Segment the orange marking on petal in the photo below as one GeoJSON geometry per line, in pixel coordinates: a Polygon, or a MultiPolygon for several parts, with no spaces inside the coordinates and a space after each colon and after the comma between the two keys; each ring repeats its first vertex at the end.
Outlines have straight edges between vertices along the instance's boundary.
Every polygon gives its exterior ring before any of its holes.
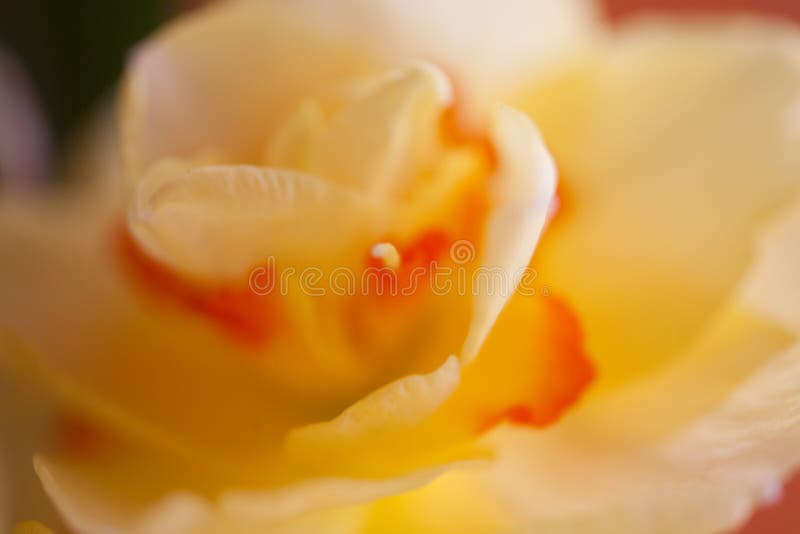
{"type": "MultiPolygon", "coordinates": [[[[127,230],[123,228],[118,237],[119,253],[125,265],[138,281],[142,282],[152,293],[162,296],[199,315],[204,316],[245,345],[255,348],[264,344],[279,327],[281,317],[276,311],[274,299],[257,293],[246,284],[242,287],[235,287],[200,283],[187,279],[148,255],[141,249],[127,230]]],[[[275,274],[272,268],[266,267],[263,274],[267,278],[274,278],[275,274]]]]}
{"type": "Polygon", "coordinates": [[[484,406],[478,409],[477,433],[483,433],[504,422],[541,428],[553,424],[577,402],[596,376],[595,370],[585,351],[582,331],[578,319],[566,303],[555,297],[524,297],[516,295],[509,305],[517,308],[509,310],[515,317],[501,317],[499,321],[508,320],[510,324],[498,324],[492,336],[512,336],[501,344],[490,336],[485,351],[475,363],[476,369],[468,369],[471,375],[467,380],[493,381],[495,388],[502,388],[493,395],[491,391],[483,390],[476,400],[484,406]],[[520,299],[527,301],[520,306],[520,299]],[[529,321],[528,329],[523,327],[529,321]]]}
{"type": "Polygon", "coordinates": [[[113,440],[110,435],[104,432],[101,428],[82,418],[68,413],[62,413],[55,418],[55,442],[57,450],[77,459],[93,459],[109,451],[114,445],[113,440]]]}
{"type": "Polygon", "coordinates": [[[431,274],[437,263],[445,261],[452,241],[448,233],[441,230],[428,230],[408,243],[397,245],[393,240],[381,240],[395,244],[401,259],[398,269],[385,268],[382,258],[374,258],[369,251],[365,258],[365,270],[361,278],[362,282],[361,293],[349,301],[345,309],[351,340],[360,353],[368,355],[372,358],[396,345],[412,325],[419,321],[418,306],[423,306],[425,298],[431,295],[431,274]]]}
{"type": "Polygon", "coordinates": [[[479,149],[484,155],[491,169],[496,169],[499,163],[499,158],[495,149],[494,145],[486,132],[481,130],[467,130],[462,124],[458,116],[458,94],[456,90],[455,104],[446,110],[442,115],[440,123],[440,128],[443,138],[447,144],[458,145],[471,145],[479,149]]]}
{"type": "Polygon", "coordinates": [[[365,262],[366,268],[375,275],[366,278],[370,285],[364,288],[369,296],[382,297],[407,297],[419,294],[419,289],[428,287],[427,278],[435,264],[443,259],[452,242],[452,238],[444,231],[434,229],[427,231],[408,244],[398,247],[401,260],[398,269],[392,269],[384,266],[383,260],[368,253],[365,262]]]}

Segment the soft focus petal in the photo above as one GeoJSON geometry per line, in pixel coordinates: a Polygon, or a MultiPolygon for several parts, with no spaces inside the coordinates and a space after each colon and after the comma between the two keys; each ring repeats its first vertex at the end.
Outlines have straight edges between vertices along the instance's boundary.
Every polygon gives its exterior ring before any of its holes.
{"type": "Polygon", "coordinates": [[[34,517],[54,526],[59,524],[52,506],[47,500],[33,471],[31,459],[33,455],[39,448],[52,441],[52,415],[50,407],[29,391],[17,387],[9,382],[6,378],[0,377],[0,532],[11,532],[15,523],[34,517]]]}
{"type": "MultiPolygon", "coordinates": [[[[438,424],[438,417],[451,417],[456,409],[444,403],[459,383],[460,367],[452,358],[434,373],[424,377],[407,377],[364,399],[332,421],[307,428],[295,433],[291,446],[305,451],[309,459],[317,454],[322,463],[338,466],[379,463],[388,457],[395,468],[403,466],[408,454],[404,444],[413,439],[419,446],[413,453],[413,463],[424,462],[429,452],[440,455],[462,440],[474,437],[481,424],[480,415],[491,416],[495,410],[507,408],[502,402],[489,405],[480,403],[476,410],[475,401],[486,397],[478,392],[487,390],[479,378],[488,370],[493,370],[498,382],[492,385],[501,389],[509,386],[498,383],[508,379],[520,386],[507,391],[538,387],[532,381],[531,368],[542,363],[541,377],[547,375],[553,382],[564,386],[511,396],[512,400],[522,404],[528,403],[549,413],[560,413],[561,408],[574,400],[587,384],[591,372],[574,371],[570,364],[575,360],[584,370],[586,361],[570,353],[562,354],[558,345],[542,341],[546,348],[541,359],[534,359],[535,349],[527,346],[516,353],[519,359],[505,357],[506,346],[478,356],[480,367],[473,374],[475,378],[458,394],[472,397],[467,414],[459,413],[456,417],[467,416],[467,435],[460,419],[454,429],[445,429],[453,420],[438,424]],[[343,458],[333,462],[330,456],[336,450],[343,458]],[[441,405],[446,415],[434,414],[441,405]],[[559,358],[564,355],[569,363],[562,365],[559,358]],[[421,445],[431,441],[431,452],[421,445]]],[[[518,274],[527,266],[545,223],[554,191],[556,178],[553,163],[535,128],[525,116],[509,108],[500,108],[496,114],[493,140],[499,163],[498,171],[492,178],[493,189],[485,238],[483,266],[506,282],[505,289],[485,284],[475,299],[473,316],[460,358],[468,366],[474,360],[497,317],[516,288],[518,274]]],[[[506,335],[514,335],[518,322],[511,319],[506,335]]],[[[545,316],[531,313],[529,318],[533,322],[545,316]]]]}
{"type": "Polygon", "coordinates": [[[288,444],[290,458],[302,466],[335,473],[358,473],[362,476],[384,472],[401,472],[415,466],[440,462],[447,458],[448,450],[418,448],[412,452],[406,449],[410,437],[420,432],[419,427],[429,419],[451,395],[458,385],[461,371],[457,358],[451,356],[444,365],[429,375],[405,377],[369,395],[349,408],[332,421],[320,423],[296,430],[290,437],[288,444]]]}
{"type": "Polygon", "coordinates": [[[599,385],[611,387],[653,369],[691,342],[736,286],[753,255],[756,229],[797,189],[800,155],[796,111],[800,98],[800,39],[791,28],[742,18],[718,22],[642,23],[626,29],[528,98],[529,109],[541,128],[561,169],[561,207],[533,261],[541,282],[568,300],[580,317],[587,334],[588,350],[602,370],[599,385]]]}
{"type": "Polygon", "coordinates": [[[798,186],[798,139],[792,115],[800,95],[800,41],[784,28],[744,21],[717,24],[701,23],[681,31],[670,25],[645,25],[627,31],[543,93],[533,110],[565,172],[561,211],[534,259],[541,276],[574,305],[586,331],[589,353],[598,360],[605,385],[559,425],[538,434],[519,428],[505,428],[492,436],[501,462],[490,483],[532,531],[548,533],[716,532],[739,525],[758,503],[774,499],[783,478],[800,462],[797,408],[800,394],[796,285],[797,208],[792,208],[775,223],[770,216],[791,202],[798,186]],[[759,242],[757,235],[769,224],[776,224],[759,242]]]}
{"type": "Polygon", "coordinates": [[[228,166],[191,168],[184,162],[167,160],[158,165],[138,186],[128,220],[130,231],[147,254],[179,272],[202,279],[246,285],[250,271],[270,258],[281,262],[281,267],[347,265],[348,258],[358,257],[381,232],[375,206],[355,190],[331,183],[315,176],[262,167],[228,166]]]}
{"type": "Polygon", "coordinates": [[[756,260],[744,283],[743,297],[750,306],[795,332],[800,332],[800,312],[797,307],[800,300],[800,245],[800,199],[798,199],[773,222],[759,240],[756,247],[756,260]]]}
{"type": "Polygon", "coordinates": [[[56,505],[67,523],[79,534],[99,534],[111,531],[122,534],[188,534],[226,532],[281,532],[280,528],[299,528],[306,524],[323,524],[327,509],[344,509],[340,518],[349,517],[348,525],[361,525],[360,514],[346,513],[347,508],[418,488],[453,466],[442,466],[410,473],[401,477],[360,479],[335,477],[306,480],[273,490],[257,489],[231,489],[231,485],[218,492],[209,493],[207,482],[201,482],[203,475],[193,474],[140,453],[125,454],[79,462],[37,456],[35,463],[37,472],[48,495],[56,505]]]}
{"type": "Polygon", "coordinates": [[[334,182],[352,185],[380,195],[401,195],[416,177],[428,168],[437,154],[440,121],[444,109],[453,103],[452,89],[446,76],[434,67],[425,64],[391,73],[388,79],[381,82],[361,100],[343,110],[331,119],[329,127],[310,143],[306,157],[308,170],[334,182]]]}
{"type": "Polygon", "coordinates": [[[486,284],[478,287],[473,306],[473,316],[469,332],[462,351],[462,357],[468,362],[477,355],[482,344],[509,297],[516,289],[520,276],[529,263],[545,225],[555,191],[557,177],[554,163],[537,130],[526,116],[515,110],[503,107],[499,110],[495,120],[492,140],[496,147],[499,166],[490,191],[490,210],[486,226],[480,267],[492,273],[499,272],[507,283],[505,289],[486,284]]]}
{"type": "Polygon", "coordinates": [[[480,434],[501,423],[508,422],[535,427],[544,427],[553,423],[574,405],[594,379],[594,369],[583,349],[584,342],[579,323],[566,306],[553,297],[515,295],[504,308],[477,358],[466,367],[460,387],[447,408],[457,411],[456,420],[463,420],[473,433],[480,434]]]}
{"type": "Polygon", "coordinates": [[[107,254],[116,246],[111,224],[57,211],[44,216],[34,205],[3,210],[2,250],[15,252],[4,255],[0,288],[0,311],[2,363],[37,374],[56,397],[123,432],[184,454],[198,449],[220,453],[243,447],[231,457],[236,458],[246,449],[259,455],[304,408],[301,399],[290,408],[279,402],[288,384],[269,377],[276,373],[274,365],[295,365],[301,370],[304,366],[296,359],[279,358],[263,362],[246,355],[253,353],[200,317],[148,295],[131,280],[116,256],[107,254]]]}
{"type": "Polygon", "coordinates": [[[52,531],[40,523],[32,521],[27,521],[16,526],[14,530],[14,534],[53,534],[53,531],[52,531]]]}
{"type": "MultiPolygon", "coordinates": [[[[611,533],[702,534],[733,528],[747,518],[754,506],[773,502],[779,496],[782,479],[800,463],[800,419],[797,408],[800,404],[800,347],[797,334],[747,308],[746,289],[689,351],[674,359],[663,371],[607,396],[593,397],[555,426],[537,433],[523,427],[503,427],[489,435],[488,441],[495,451],[497,463],[487,469],[450,473],[425,488],[377,502],[371,517],[380,526],[375,532],[392,532],[390,525],[421,525],[438,525],[439,531],[490,532],[513,528],[520,532],[587,534],[611,533]],[[433,505],[445,498],[468,502],[477,519],[464,527],[459,514],[445,513],[433,505]],[[770,361],[753,372],[754,365],[766,360],[770,361]],[[444,495],[433,489],[448,487],[444,495]],[[470,500],[477,491],[480,500],[470,500]]],[[[765,281],[764,258],[792,255],[796,232],[786,242],[777,238],[800,213],[800,205],[787,212],[765,238],[759,258],[746,277],[754,284],[765,281]]],[[[781,289],[760,294],[761,302],[780,302],[781,289]]]]}
{"type": "Polygon", "coordinates": [[[440,64],[454,79],[469,107],[475,109],[480,98],[499,93],[520,77],[552,63],[591,35],[598,22],[594,3],[587,0],[525,0],[450,2],[401,2],[354,0],[334,4],[311,0],[288,2],[241,1],[221,3],[199,11],[169,28],[138,50],[126,86],[124,139],[127,159],[135,175],[160,158],[169,156],[188,157],[208,148],[220,150],[239,163],[257,163],[263,144],[286,112],[321,88],[331,87],[351,76],[369,74],[385,66],[420,59],[440,64]]]}
{"type": "Polygon", "coordinates": [[[412,532],[416,534],[442,534],[446,533],[471,534],[490,534],[500,532],[517,532],[502,508],[498,506],[489,489],[482,482],[479,475],[463,471],[454,471],[441,477],[422,488],[375,502],[369,508],[364,530],[360,534],[403,534],[412,532]]]}

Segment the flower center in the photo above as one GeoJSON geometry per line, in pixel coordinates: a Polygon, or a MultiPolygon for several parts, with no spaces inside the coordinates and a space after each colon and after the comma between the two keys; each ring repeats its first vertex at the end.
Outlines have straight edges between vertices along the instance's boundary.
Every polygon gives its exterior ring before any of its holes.
{"type": "MultiPolygon", "coordinates": [[[[487,183],[495,163],[488,143],[458,135],[452,119],[452,97],[444,77],[430,67],[413,66],[303,101],[274,129],[265,144],[263,165],[195,165],[190,161],[170,160],[157,163],[137,187],[128,219],[124,252],[125,262],[150,292],[170,299],[270,360],[276,345],[300,347],[291,357],[307,361],[306,368],[319,368],[321,376],[343,375],[360,389],[375,387],[396,376],[435,369],[447,355],[459,352],[469,323],[471,293],[466,287],[438,294],[430,288],[435,266],[452,263],[447,253],[454,242],[480,243],[487,211],[487,183]]],[[[320,388],[335,388],[334,379],[320,388]]]]}

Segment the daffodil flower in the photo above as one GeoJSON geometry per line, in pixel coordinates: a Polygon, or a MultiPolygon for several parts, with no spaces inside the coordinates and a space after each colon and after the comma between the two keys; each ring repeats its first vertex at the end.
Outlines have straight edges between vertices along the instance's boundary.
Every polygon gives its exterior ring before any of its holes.
{"type": "Polygon", "coordinates": [[[54,402],[54,437],[34,459],[36,474],[69,528],[81,534],[186,534],[322,532],[384,533],[713,533],[738,526],[759,503],[775,498],[783,479],[800,461],[800,281],[800,33],[789,24],[753,18],[653,19],[609,29],[590,0],[484,1],[234,1],[213,5],[170,24],[135,50],[121,86],[116,138],[101,128],[80,162],[87,190],[70,199],[6,200],[0,211],[0,342],[4,369],[40,384],[54,402]]]}

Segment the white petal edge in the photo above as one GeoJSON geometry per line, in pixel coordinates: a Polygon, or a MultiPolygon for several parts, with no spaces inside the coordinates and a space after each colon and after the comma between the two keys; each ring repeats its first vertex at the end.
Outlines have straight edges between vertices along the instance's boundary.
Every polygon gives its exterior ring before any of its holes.
{"type": "Polygon", "coordinates": [[[358,505],[421,487],[452,469],[467,469],[473,462],[458,462],[415,471],[402,476],[384,479],[328,478],[311,479],[274,490],[241,492],[233,491],[224,493],[214,502],[189,492],[177,492],[167,495],[143,509],[129,509],[111,506],[102,488],[94,484],[77,470],[60,464],[40,454],[34,460],[34,466],[47,494],[57,507],[66,523],[79,534],[186,534],[197,532],[229,531],[216,525],[235,525],[234,531],[271,532],[280,526],[324,510],[358,505]]]}
{"type": "Polygon", "coordinates": [[[508,299],[516,289],[517,280],[529,263],[544,229],[555,193],[557,178],[556,166],[539,132],[526,115],[504,105],[497,112],[491,133],[493,142],[498,154],[499,168],[492,180],[490,199],[492,206],[487,220],[480,268],[494,270],[500,268],[509,283],[500,291],[486,284],[474,298],[472,322],[460,356],[466,364],[476,356],[508,299]]]}
{"type": "Polygon", "coordinates": [[[450,396],[458,385],[460,380],[461,366],[457,357],[451,356],[435,371],[427,375],[412,375],[404,377],[379,389],[355,403],[331,421],[314,424],[293,431],[287,441],[288,453],[301,456],[324,450],[349,450],[354,453],[360,442],[371,437],[397,434],[415,427],[434,413],[450,396]]]}

